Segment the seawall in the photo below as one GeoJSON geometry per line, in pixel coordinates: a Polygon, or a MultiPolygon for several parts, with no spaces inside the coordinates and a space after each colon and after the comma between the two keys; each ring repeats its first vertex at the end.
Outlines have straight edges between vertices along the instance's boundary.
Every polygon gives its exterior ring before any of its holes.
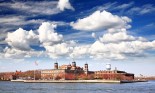
{"type": "Polygon", "coordinates": [[[142,82],[148,82],[145,80],[135,80],[131,81],[123,80],[10,80],[13,82],[18,82],[31,83],[129,83],[142,82]]]}
{"type": "Polygon", "coordinates": [[[117,80],[25,80],[24,83],[121,83],[121,81],[117,80]]]}

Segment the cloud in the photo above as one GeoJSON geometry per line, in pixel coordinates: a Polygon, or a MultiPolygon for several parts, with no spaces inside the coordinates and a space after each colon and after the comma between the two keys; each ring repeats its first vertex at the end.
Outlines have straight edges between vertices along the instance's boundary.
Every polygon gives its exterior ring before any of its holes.
{"type": "Polygon", "coordinates": [[[125,16],[121,17],[120,17],[116,15],[111,14],[110,12],[104,11],[97,11],[87,17],[83,18],[84,19],[79,19],[75,22],[71,22],[71,25],[74,29],[78,30],[89,31],[95,31],[103,29],[118,28],[128,28],[131,26],[126,23],[132,22],[130,21],[132,20],[125,16]]]}
{"type": "Polygon", "coordinates": [[[42,44],[45,45],[51,45],[62,42],[63,38],[63,35],[56,33],[54,29],[56,28],[56,25],[54,24],[52,24],[48,22],[45,22],[43,23],[42,24],[39,28],[38,31],[39,35],[39,39],[42,44]]]}
{"type": "Polygon", "coordinates": [[[26,54],[27,52],[19,50],[15,48],[10,48],[6,47],[4,50],[4,54],[5,52],[4,57],[7,58],[16,58],[14,59],[18,58],[16,59],[21,58],[22,59],[26,54]]]}
{"type": "Polygon", "coordinates": [[[118,2],[112,2],[106,3],[100,6],[98,6],[88,10],[89,11],[84,11],[86,12],[90,12],[98,10],[102,11],[104,10],[114,12],[115,14],[124,15],[129,15],[127,16],[136,15],[141,15],[153,13],[155,10],[155,6],[152,4],[144,4],[140,6],[137,6],[134,1],[132,1],[130,2],[121,4],[118,2]]]}
{"type": "MultiPolygon", "coordinates": [[[[90,43],[84,46],[78,46],[78,48],[73,50],[72,56],[73,55],[75,55],[75,57],[87,57],[83,55],[90,55],[88,56],[94,59],[100,59],[98,58],[105,59],[111,59],[109,60],[118,59],[127,59],[131,57],[141,57],[146,56],[148,50],[154,50],[155,46],[154,45],[154,41],[149,41],[146,39],[142,37],[137,37],[129,34],[127,30],[127,29],[131,27],[129,24],[131,21],[131,19],[125,16],[121,17],[116,15],[111,14],[110,12],[102,11],[97,11],[87,17],[80,19],[75,22],[72,22],[71,25],[74,29],[84,31],[93,31],[104,30],[105,33],[103,35],[97,39],[95,33],[92,33],[92,37],[96,37],[96,41],[94,43],[90,44],[90,43]],[[144,47],[140,46],[143,45],[144,47]],[[110,21],[113,20],[115,21],[110,21]]],[[[128,5],[121,6],[127,8],[131,6],[132,4],[131,2],[131,5],[127,6],[128,5]]]]}
{"type": "Polygon", "coordinates": [[[78,46],[74,47],[72,53],[70,53],[70,57],[73,58],[83,58],[88,57],[89,52],[88,51],[88,50],[90,46],[88,45],[80,45],[82,46],[78,46]]]}
{"type": "Polygon", "coordinates": [[[13,48],[21,50],[30,50],[31,49],[30,45],[37,43],[38,39],[37,41],[38,37],[37,36],[32,30],[28,31],[24,30],[21,28],[17,29],[16,31],[12,32],[8,32],[7,36],[6,41],[8,44],[9,45],[13,48]]]}
{"type": "Polygon", "coordinates": [[[47,51],[45,51],[48,56],[49,54],[49,57],[54,59],[57,58],[64,56],[69,56],[69,54],[72,50],[76,43],[75,41],[64,41],[63,39],[63,35],[59,34],[55,31],[55,28],[58,27],[54,24],[49,22],[45,22],[39,27],[38,31],[39,35],[39,40],[42,45],[45,49],[47,51]]]}
{"type": "Polygon", "coordinates": [[[64,11],[66,9],[70,9],[74,11],[75,10],[71,5],[69,1],[70,0],[59,0],[57,7],[62,11],[64,11]]]}
{"type": "Polygon", "coordinates": [[[77,33],[70,33],[70,34],[66,34],[66,35],[64,35],[64,38],[65,40],[73,40],[77,42],[81,42],[81,43],[89,43],[94,41],[91,40],[90,39],[94,39],[92,38],[92,35],[91,35],[92,33],[89,33],[85,31],[81,31],[77,33]],[[89,39],[89,40],[88,39],[89,39]],[[90,41],[89,40],[90,40],[90,41]]]}
{"type": "MultiPolygon", "coordinates": [[[[32,19],[33,20],[27,20],[26,17],[22,16],[16,16],[12,15],[14,16],[2,16],[0,19],[0,25],[1,23],[0,29],[1,27],[0,36],[0,44],[6,44],[5,38],[7,37],[7,33],[10,32],[14,31],[20,27],[22,28],[22,27],[26,28],[24,27],[28,25],[33,25],[34,28],[32,28],[33,30],[36,26],[37,25],[38,25],[43,22],[45,21],[43,20],[39,20],[41,19],[36,20],[32,19]]],[[[57,24],[59,23],[58,21],[57,24]]]]}
{"type": "MultiPolygon", "coordinates": [[[[2,16],[0,19],[1,28],[1,32],[0,33],[2,34],[6,34],[6,32],[7,32],[15,28],[16,28],[16,26],[22,25],[24,22],[24,21],[23,17],[19,16],[2,16]]],[[[20,27],[18,27],[18,28],[19,28],[20,27]]]]}
{"type": "Polygon", "coordinates": [[[27,15],[31,15],[29,14],[34,15],[39,15],[37,14],[44,15],[42,14],[46,15],[49,15],[56,14],[62,11],[58,10],[60,9],[56,9],[58,8],[56,7],[58,2],[56,1],[49,1],[35,2],[31,1],[23,2],[18,2],[16,1],[12,3],[1,3],[0,6],[2,6],[10,8],[14,10],[18,10],[16,11],[21,12],[27,15]]]}
{"type": "Polygon", "coordinates": [[[115,14],[124,15],[129,15],[125,13],[127,12],[127,11],[132,8],[135,4],[133,1],[125,3],[120,4],[119,2],[115,1],[116,2],[111,2],[105,3],[99,6],[94,7],[91,9],[85,11],[85,13],[92,13],[92,11],[102,11],[106,10],[107,11],[114,12],[115,14]]]}
{"type": "Polygon", "coordinates": [[[7,27],[12,26],[13,27],[14,26],[18,26],[18,27],[23,25],[34,24],[39,24],[45,21],[41,19],[34,20],[36,19],[29,20],[28,21],[26,16],[17,16],[13,15],[11,16],[2,16],[0,19],[0,23],[4,26],[9,26],[7,27]]]}
{"type": "MultiPolygon", "coordinates": [[[[58,58],[62,56],[66,56],[69,55],[69,54],[73,48],[74,45],[75,47],[76,42],[72,41],[63,41],[63,35],[59,34],[55,31],[56,25],[51,22],[43,22],[42,24],[37,31],[38,31],[38,33],[34,33],[34,31],[30,30],[31,31],[27,31],[21,28],[18,29],[13,32],[8,32],[7,36],[5,40],[9,46],[4,49],[1,50],[1,56],[4,56],[4,58],[15,58],[13,59],[25,58],[43,56],[48,56],[52,58],[58,58]],[[41,51],[33,49],[31,46],[40,46],[44,48],[46,49],[41,51]]],[[[56,23],[58,23],[57,21],[56,23]]]]}
{"type": "Polygon", "coordinates": [[[73,49],[73,45],[70,43],[62,42],[64,43],[61,43],[49,46],[44,46],[44,48],[45,48],[47,53],[51,58],[55,59],[61,57],[68,57],[70,53],[73,49]]]}
{"type": "MultiPolygon", "coordinates": [[[[34,27],[31,29],[36,29],[36,25],[37,26],[43,22],[47,21],[45,20],[47,19],[38,19],[38,16],[42,16],[42,15],[46,16],[56,14],[61,12],[57,7],[58,1],[38,1],[40,2],[32,1],[14,1],[10,2],[4,2],[0,3],[1,11],[2,12],[4,12],[1,15],[0,22],[1,26],[0,27],[1,29],[0,34],[3,34],[3,36],[0,36],[0,38],[5,38],[7,32],[12,31],[19,28],[19,27],[24,28],[29,28],[29,26],[30,26],[34,27]]],[[[3,40],[0,42],[4,42],[3,40]]]]}
{"type": "Polygon", "coordinates": [[[117,9],[125,9],[130,7],[133,6],[134,2],[130,2],[130,3],[123,4],[116,7],[114,8],[117,9]]]}
{"type": "Polygon", "coordinates": [[[128,9],[132,13],[139,12],[136,14],[145,14],[150,13],[154,11],[154,7],[150,4],[139,7],[131,7],[135,2],[131,2],[128,4],[123,4],[119,6],[117,2],[104,4],[103,7],[99,7],[88,10],[89,12],[93,10],[94,12],[88,16],[87,16],[69,24],[75,29],[82,31],[78,33],[71,33],[66,35],[59,34],[56,30],[57,26],[62,25],[60,26],[68,25],[68,23],[63,22],[59,21],[47,22],[43,22],[47,19],[38,19],[38,18],[55,14],[59,13],[65,10],[65,9],[69,9],[74,10],[73,6],[70,4],[69,0],[60,0],[58,1],[47,1],[35,2],[31,1],[21,2],[14,1],[13,3],[7,2],[9,3],[1,3],[0,6],[7,8],[9,8],[9,11],[18,12],[17,14],[9,16],[2,15],[0,19],[1,27],[1,33],[2,33],[0,38],[4,39],[6,35],[7,36],[5,40],[9,46],[5,48],[0,46],[0,58],[20,58],[39,57],[43,56],[53,58],[53,59],[62,57],[66,57],[70,56],[71,57],[80,58],[89,57],[95,59],[101,58],[102,59],[111,59],[109,60],[118,59],[127,59],[134,56],[141,57],[145,54],[155,50],[155,40],[149,42],[146,38],[130,35],[127,30],[127,29],[131,27],[129,24],[132,20],[126,16],[119,16],[106,11],[104,10],[111,10],[128,9]],[[38,29],[28,31],[18,27],[26,26],[33,24],[39,24],[42,23],[38,29]],[[31,47],[35,45],[40,48],[44,48],[41,51],[31,47]],[[85,40],[87,42],[81,42],[77,43],[71,39],[78,40],[85,40]],[[3,34],[8,31],[12,31],[7,34],[3,34]],[[86,31],[98,31],[94,33],[86,31]],[[93,36],[96,40],[91,40],[93,36]],[[18,29],[16,30],[11,30],[10,27],[13,29],[18,29]],[[15,16],[19,14],[21,16],[15,16]],[[39,20],[32,19],[34,18],[39,20]]]}
{"type": "Polygon", "coordinates": [[[81,43],[78,44],[74,41],[64,41],[63,35],[59,34],[55,31],[56,25],[52,23],[48,22],[43,22],[42,24],[37,31],[38,31],[38,34],[36,34],[31,30],[32,31],[27,31],[20,28],[13,32],[8,34],[6,39],[7,43],[12,47],[10,48],[5,48],[4,51],[4,57],[9,58],[25,58],[35,56],[47,56],[47,55],[51,58],[56,59],[54,58],[67,57],[82,58],[89,57],[95,59],[107,59],[111,60],[115,59],[116,60],[127,59],[135,56],[142,57],[147,50],[155,50],[155,41],[147,41],[145,38],[141,37],[136,37],[128,34],[126,29],[124,28],[119,29],[117,28],[113,28],[107,29],[107,30],[103,35],[102,37],[96,37],[95,33],[92,33],[92,36],[96,38],[96,41],[92,43],[82,45],[81,43]],[[37,42],[40,41],[41,42],[37,44],[45,48],[45,51],[38,51],[32,50],[30,46],[34,44],[37,40],[37,42]]]}
{"type": "Polygon", "coordinates": [[[6,33],[2,33],[4,32],[0,33],[0,44],[5,44],[5,40],[4,42],[6,35],[6,33]]]}
{"type": "Polygon", "coordinates": [[[73,58],[85,58],[89,57],[93,59],[101,59],[118,60],[127,59],[131,57],[140,57],[144,56],[145,52],[148,50],[155,50],[155,40],[151,41],[143,40],[145,38],[139,37],[135,37],[131,35],[128,35],[126,29],[121,29],[123,30],[116,32],[118,31],[111,32],[107,31],[107,32],[103,34],[103,37],[101,37],[93,43],[89,44],[83,44],[85,45],[78,44],[74,41],[64,41],[62,36],[61,39],[51,39],[51,36],[59,38],[60,34],[49,34],[52,33],[56,33],[54,29],[56,26],[48,22],[44,22],[39,28],[38,31],[45,32],[44,34],[46,34],[44,38],[44,35],[40,37],[39,36],[42,33],[38,33],[37,37],[39,38],[33,38],[37,35],[30,31],[26,31],[22,29],[19,29],[14,32],[11,33],[11,36],[9,35],[10,33],[8,33],[9,37],[5,40],[11,40],[12,42],[7,41],[9,42],[7,43],[12,47],[10,48],[6,47],[3,52],[4,52],[4,55],[0,55],[9,58],[27,58],[32,57],[47,56],[47,54],[50,58],[54,59],[62,57],[69,57],[69,56],[73,58]],[[34,39],[36,39],[40,40],[40,44],[45,48],[45,51],[39,51],[31,50],[30,46],[32,43],[32,41],[37,41],[34,39]],[[107,37],[111,39],[106,39],[106,35],[110,35],[107,37]],[[19,37],[15,34],[18,32],[19,37]],[[17,39],[13,38],[14,35],[17,39]],[[101,38],[104,39],[102,42],[101,38]],[[18,43],[19,45],[15,45],[18,43]],[[23,46],[20,45],[21,43],[23,46]],[[25,45],[27,44],[28,46],[25,45]]]}
{"type": "Polygon", "coordinates": [[[38,2],[32,1],[14,1],[10,2],[4,2],[0,3],[1,11],[2,12],[3,12],[1,15],[0,22],[1,26],[0,27],[1,27],[1,31],[0,33],[4,32],[2,33],[8,32],[12,30],[14,30],[20,27],[22,28],[23,27],[29,25],[35,25],[32,27],[35,27],[37,25],[41,24],[41,23],[46,21],[46,19],[38,19],[38,16],[44,15],[45,16],[56,14],[61,12],[57,7],[58,1],[42,1],[38,2]],[[5,13],[6,13],[8,14],[2,14],[5,13]],[[8,13],[6,12],[10,12],[8,13]],[[37,16],[37,20],[36,18],[37,16]]]}
{"type": "Polygon", "coordinates": [[[126,31],[122,31],[120,28],[121,31],[116,33],[107,33],[103,35],[103,36],[99,38],[100,41],[105,43],[108,42],[108,43],[112,42],[116,42],[117,43],[121,41],[134,41],[135,39],[136,38],[130,35],[129,34],[128,36],[126,31]]]}
{"type": "Polygon", "coordinates": [[[155,9],[153,5],[151,4],[147,4],[145,5],[144,5],[140,7],[133,7],[127,11],[128,14],[132,14],[141,15],[151,13],[155,11],[155,9]]]}
{"type": "Polygon", "coordinates": [[[1,32],[1,34],[5,34],[10,31],[14,30],[20,27],[23,27],[27,25],[38,25],[42,23],[43,22],[45,21],[40,19],[34,20],[36,19],[28,20],[27,19],[25,16],[17,16],[13,15],[11,16],[3,16],[0,18],[1,30],[0,34],[1,32]]]}
{"type": "Polygon", "coordinates": [[[144,54],[146,50],[154,50],[155,48],[154,42],[155,42],[155,41],[150,42],[145,42],[137,40],[135,41],[130,41],[124,42],[124,41],[117,43],[106,43],[106,44],[99,41],[94,42],[90,47],[89,50],[91,57],[97,59],[99,58],[104,59],[111,59],[109,60],[116,59],[128,59],[128,58],[140,55],[143,55],[144,54]]]}
{"type": "Polygon", "coordinates": [[[14,22],[18,22],[23,20],[23,18],[19,16],[11,16],[13,17],[8,16],[6,17],[4,17],[0,18],[0,23],[6,24],[14,22]]]}
{"type": "Polygon", "coordinates": [[[94,33],[92,33],[92,37],[95,38],[96,38],[96,34],[94,33]]]}
{"type": "Polygon", "coordinates": [[[96,9],[101,11],[113,9],[113,7],[116,7],[117,2],[112,2],[114,3],[108,2],[110,3],[106,3],[100,6],[98,6],[94,9],[96,10],[96,9]]]}
{"type": "Polygon", "coordinates": [[[3,47],[1,45],[0,48],[0,54],[3,50],[3,47]]]}
{"type": "Polygon", "coordinates": [[[3,58],[10,59],[8,58],[15,59],[21,59],[34,57],[38,57],[45,56],[45,53],[42,51],[33,51],[35,50],[27,51],[21,50],[14,48],[10,48],[6,47],[3,51],[3,55],[2,53],[3,58]]]}

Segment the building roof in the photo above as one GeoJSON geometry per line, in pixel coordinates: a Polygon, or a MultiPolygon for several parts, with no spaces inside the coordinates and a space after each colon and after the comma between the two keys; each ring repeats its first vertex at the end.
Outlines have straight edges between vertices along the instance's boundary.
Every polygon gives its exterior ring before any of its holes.
{"type": "Polygon", "coordinates": [[[59,69],[64,69],[73,70],[78,69],[79,70],[83,70],[83,68],[79,66],[77,66],[75,67],[69,64],[70,65],[63,65],[59,66],[59,69]]]}

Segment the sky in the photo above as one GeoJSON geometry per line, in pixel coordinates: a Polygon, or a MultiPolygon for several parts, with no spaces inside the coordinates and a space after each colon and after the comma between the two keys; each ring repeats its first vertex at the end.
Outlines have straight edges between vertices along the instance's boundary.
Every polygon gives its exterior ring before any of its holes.
{"type": "Polygon", "coordinates": [[[106,70],[105,65],[109,62],[112,66],[113,70],[116,66],[118,70],[123,70],[130,73],[135,73],[136,77],[141,74],[147,76],[155,76],[155,19],[155,2],[152,0],[133,0],[90,0],[0,0],[0,72],[3,72],[19,70],[23,71],[37,69],[53,69],[53,64],[57,61],[59,65],[72,63],[72,61],[76,61],[77,65],[84,66],[85,62],[89,64],[89,70],[106,70]],[[38,66],[34,65],[37,61],[38,66]]]}

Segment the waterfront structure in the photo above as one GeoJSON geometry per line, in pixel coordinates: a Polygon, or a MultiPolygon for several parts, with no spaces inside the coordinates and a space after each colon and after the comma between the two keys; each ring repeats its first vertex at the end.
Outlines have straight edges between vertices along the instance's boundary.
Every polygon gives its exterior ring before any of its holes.
{"type": "Polygon", "coordinates": [[[14,80],[18,79],[29,80],[60,80],[95,80],[93,79],[98,80],[127,80],[131,81],[134,80],[134,74],[130,73],[128,73],[124,71],[117,70],[117,68],[114,69],[116,70],[111,70],[111,64],[106,64],[106,70],[94,71],[89,71],[89,68],[87,63],[83,65],[85,66],[83,67],[78,66],[77,67],[76,62],[72,62],[72,64],[64,65],[59,66],[57,62],[53,64],[55,65],[54,66],[53,69],[49,69],[37,70],[36,69],[35,74],[33,70],[26,71],[24,72],[18,71],[10,73],[0,73],[0,79],[3,80],[9,80],[13,79],[14,80]],[[34,78],[35,75],[35,79],[34,78]]]}
{"type": "Polygon", "coordinates": [[[99,79],[112,80],[133,80],[134,78],[134,74],[125,72],[126,71],[112,70],[105,70],[103,71],[95,71],[94,77],[96,78],[94,79],[99,79]]]}
{"type": "Polygon", "coordinates": [[[0,75],[0,80],[5,80],[3,81],[8,80],[12,80],[19,79],[20,76],[18,76],[22,74],[22,72],[20,71],[15,70],[17,71],[13,72],[1,72],[0,75]]]}
{"type": "Polygon", "coordinates": [[[34,70],[28,70],[28,71],[25,71],[26,72],[18,71],[16,70],[16,72],[14,72],[14,74],[12,75],[12,80],[20,79],[20,80],[34,80],[34,78],[35,78],[35,80],[41,79],[41,71],[40,70],[35,70],[35,73],[34,73],[34,70]],[[35,77],[34,77],[35,76],[35,77]]]}
{"type": "Polygon", "coordinates": [[[54,63],[54,69],[50,69],[42,70],[41,73],[41,79],[48,80],[74,80],[81,79],[79,80],[84,79],[97,79],[114,80],[133,80],[134,78],[134,74],[125,72],[126,71],[122,71],[118,70],[115,68],[115,70],[111,70],[111,64],[106,64],[106,70],[94,71],[89,71],[88,64],[84,64],[84,68],[82,67],[76,66],[76,62],[72,62],[72,66],[71,64],[58,66],[58,62],[54,63]]]}
{"type": "Polygon", "coordinates": [[[48,79],[48,80],[52,79],[52,71],[54,70],[50,69],[43,69],[45,70],[41,70],[41,79],[48,79]]]}
{"type": "Polygon", "coordinates": [[[134,78],[134,74],[130,73],[128,73],[124,71],[117,70],[116,66],[115,69],[116,70],[111,70],[111,65],[112,64],[108,63],[106,65],[106,70],[95,71],[94,74],[95,72],[94,77],[95,79],[99,79],[112,80],[133,80],[134,78]]]}
{"type": "Polygon", "coordinates": [[[54,62],[54,69],[42,70],[41,73],[41,79],[48,79],[59,80],[57,79],[66,80],[70,80],[74,79],[73,80],[83,78],[81,77],[88,76],[90,74],[94,74],[94,72],[88,70],[88,66],[87,62],[84,66],[84,68],[76,65],[76,62],[72,62],[72,66],[71,64],[58,66],[58,65],[57,61],[55,64],[54,62]]]}
{"type": "Polygon", "coordinates": [[[0,80],[10,80],[14,77],[11,76],[14,75],[14,72],[4,72],[0,73],[0,80]]]}
{"type": "Polygon", "coordinates": [[[20,75],[23,73],[20,71],[15,70],[17,71],[12,75],[12,79],[15,80],[15,79],[19,79],[20,78],[19,74],[20,75]]]}

